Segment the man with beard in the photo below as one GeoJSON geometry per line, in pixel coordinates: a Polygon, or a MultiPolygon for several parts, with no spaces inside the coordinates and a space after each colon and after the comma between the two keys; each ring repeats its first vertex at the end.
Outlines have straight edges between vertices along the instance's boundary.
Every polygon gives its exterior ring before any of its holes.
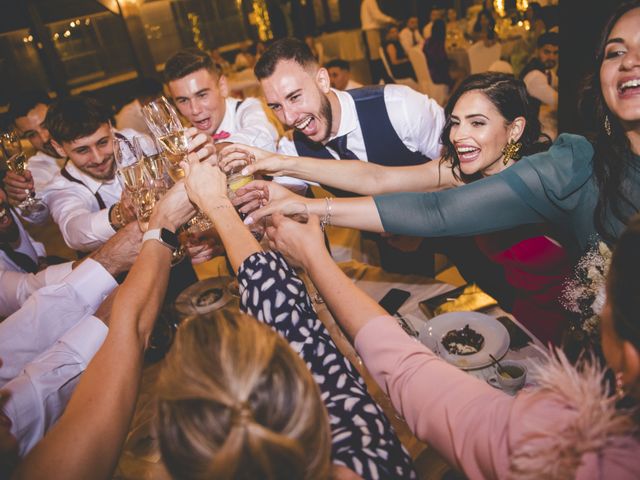
{"type": "Polygon", "coordinates": [[[527,91],[532,98],[534,107],[539,109],[539,116],[544,132],[554,139],[557,134],[558,78],[556,73],[559,51],[559,35],[554,32],[546,32],[539,37],[537,43],[536,56],[529,61],[520,74],[520,78],[524,81],[527,91]]]}
{"type": "MultiPolygon", "coordinates": [[[[44,199],[68,246],[78,251],[87,252],[94,250],[111,237],[116,231],[135,219],[134,214],[120,184],[115,177],[116,165],[114,157],[110,119],[111,113],[108,108],[93,98],[81,96],[73,96],[61,100],[50,107],[45,120],[52,138],[52,144],[59,154],[68,159],[64,167],[51,181],[44,195],[44,199]]],[[[137,132],[130,130],[114,133],[131,141],[137,132]]]]}
{"type": "MultiPolygon", "coordinates": [[[[20,136],[28,140],[37,152],[28,159],[27,168],[23,177],[13,172],[7,172],[4,181],[10,204],[16,206],[27,198],[28,191],[33,191],[40,195],[44,193],[47,185],[60,170],[60,157],[52,145],[50,134],[44,122],[51,101],[44,91],[29,91],[18,95],[9,101],[9,116],[20,136]]],[[[20,211],[20,216],[31,223],[41,224],[47,221],[49,213],[45,210],[34,210],[28,216],[20,211]]]]}
{"type": "MultiPolygon", "coordinates": [[[[293,140],[281,139],[278,150],[283,154],[332,159],[357,159],[383,165],[399,166],[420,164],[440,156],[439,136],[444,125],[444,111],[435,101],[408,87],[400,85],[373,86],[343,92],[331,88],[328,70],[320,67],[307,46],[295,38],[286,38],[273,43],[256,64],[255,73],[261,83],[268,105],[285,126],[294,129],[293,140]]],[[[385,239],[374,236],[380,250],[382,266],[393,272],[433,274],[433,253],[421,239],[397,236],[385,239]]]]}

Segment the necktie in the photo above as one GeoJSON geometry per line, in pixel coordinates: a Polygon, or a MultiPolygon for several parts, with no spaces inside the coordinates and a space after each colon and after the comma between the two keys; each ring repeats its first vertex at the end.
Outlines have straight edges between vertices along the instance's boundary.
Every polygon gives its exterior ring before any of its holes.
{"type": "Polygon", "coordinates": [[[552,85],[552,75],[550,70],[547,70],[546,73],[547,80],[549,85],[552,85]]]}
{"type": "Polygon", "coordinates": [[[23,253],[15,251],[14,249],[7,244],[1,244],[0,249],[4,251],[9,258],[26,273],[36,273],[38,270],[38,266],[31,257],[23,253]]]}
{"type": "Polygon", "coordinates": [[[344,136],[337,137],[329,141],[326,145],[335,151],[338,155],[340,159],[354,160],[358,160],[358,158],[352,151],[347,148],[347,135],[342,135],[344,136]]]}
{"type": "Polygon", "coordinates": [[[412,46],[415,46],[419,43],[418,42],[416,38],[416,32],[412,32],[412,46]]]}

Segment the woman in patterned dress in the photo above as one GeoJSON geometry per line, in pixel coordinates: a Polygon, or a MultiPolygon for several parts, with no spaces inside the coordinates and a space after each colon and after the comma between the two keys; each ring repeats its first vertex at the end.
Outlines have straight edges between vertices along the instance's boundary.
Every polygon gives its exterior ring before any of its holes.
{"type": "Polygon", "coordinates": [[[334,478],[353,478],[354,473],[363,478],[416,478],[411,461],[381,409],[369,396],[362,378],[337,348],[315,312],[302,281],[279,253],[263,251],[251,233],[243,224],[226,195],[226,179],[218,168],[196,160],[185,165],[187,191],[191,200],[211,218],[226,249],[230,263],[238,273],[242,309],[289,341],[289,346],[247,326],[253,320],[246,316],[230,319],[220,315],[194,318],[181,328],[160,379],[158,393],[160,445],[165,463],[172,474],[181,478],[327,478],[329,455],[334,478]],[[308,374],[290,356],[292,350],[300,356],[311,372],[319,391],[304,377],[308,374]],[[277,379],[300,377],[287,383],[277,379]],[[325,431],[330,428],[331,442],[325,431]]]}

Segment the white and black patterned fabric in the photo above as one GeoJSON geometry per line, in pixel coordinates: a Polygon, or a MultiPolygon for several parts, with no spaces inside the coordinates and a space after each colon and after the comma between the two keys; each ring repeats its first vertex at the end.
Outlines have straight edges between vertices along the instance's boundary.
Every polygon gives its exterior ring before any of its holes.
{"type": "Polygon", "coordinates": [[[270,326],[285,338],[306,363],[319,387],[329,414],[332,436],[332,462],[347,466],[365,479],[415,479],[416,475],[409,455],[399,441],[391,425],[381,409],[368,394],[363,380],[347,359],[341,354],[314,310],[304,284],[280,254],[275,252],[260,252],[247,258],[238,272],[242,309],[256,318],[270,326]]]}

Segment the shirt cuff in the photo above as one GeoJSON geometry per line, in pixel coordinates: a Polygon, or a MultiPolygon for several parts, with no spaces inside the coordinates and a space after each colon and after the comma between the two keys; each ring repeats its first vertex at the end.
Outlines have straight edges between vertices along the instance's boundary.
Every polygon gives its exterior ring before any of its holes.
{"type": "Polygon", "coordinates": [[[55,284],[62,283],[64,278],[68,276],[72,272],[72,268],[73,262],[66,262],[61,264],[56,265],[52,265],[48,267],[44,270],[45,278],[45,285],[51,285],[55,284]]]}
{"type": "Polygon", "coordinates": [[[59,342],[63,343],[78,354],[83,360],[86,366],[101,346],[108,333],[108,328],[101,320],[94,316],[88,316],[79,322],[61,337],[59,342]]]}
{"type": "Polygon", "coordinates": [[[105,241],[109,239],[113,235],[115,231],[111,225],[109,221],[109,208],[105,208],[94,214],[91,219],[91,229],[97,239],[101,241],[105,241]]]}
{"type": "Polygon", "coordinates": [[[88,257],[65,278],[65,283],[69,284],[76,292],[79,298],[87,305],[91,307],[95,311],[104,300],[113,290],[117,286],[117,282],[104,268],[101,264],[88,257]]]}

